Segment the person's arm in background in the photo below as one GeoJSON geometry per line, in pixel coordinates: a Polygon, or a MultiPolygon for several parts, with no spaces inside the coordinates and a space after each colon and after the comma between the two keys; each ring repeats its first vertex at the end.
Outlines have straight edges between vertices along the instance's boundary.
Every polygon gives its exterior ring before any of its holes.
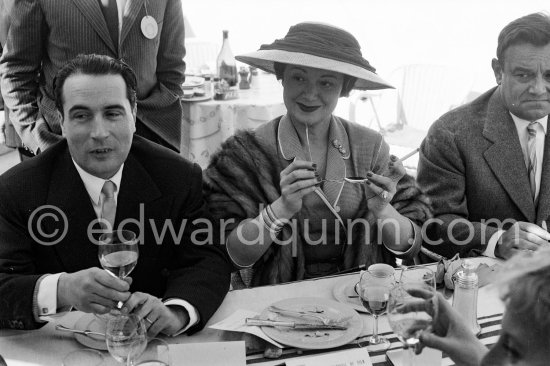
{"type": "Polygon", "coordinates": [[[38,1],[21,0],[13,2],[13,5],[9,12],[11,21],[10,30],[7,36],[5,49],[0,62],[0,83],[5,104],[10,112],[10,119],[21,138],[24,145],[36,153],[43,150],[61,139],[61,136],[51,132],[44,118],[39,114],[37,99],[39,92],[38,76],[46,46],[44,40],[48,32],[44,17],[38,1]]]}
{"type": "MultiPolygon", "coordinates": [[[[180,99],[183,94],[181,86],[185,79],[185,63],[183,59],[185,55],[185,32],[181,0],[171,0],[167,2],[162,23],[162,27],[156,58],[156,72],[157,85],[153,87],[143,99],[138,99],[138,119],[147,119],[151,114],[145,114],[140,111],[163,111],[164,121],[153,121],[153,123],[171,124],[169,126],[163,126],[162,130],[166,132],[171,131],[178,131],[177,141],[181,140],[179,135],[182,113],[180,99]]],[[[164,139],[173,144],[176,138],[160,134],[164,139]]],[[[179,150],[180,146],[174,146],[179,150]]]]}
{"type": "Polygon", "coordinates": [[[0,0],[0,44],[3,48],[6,42],[9,28],[10,24],[9,12],[13,2],[13,0],[0,0]]]}

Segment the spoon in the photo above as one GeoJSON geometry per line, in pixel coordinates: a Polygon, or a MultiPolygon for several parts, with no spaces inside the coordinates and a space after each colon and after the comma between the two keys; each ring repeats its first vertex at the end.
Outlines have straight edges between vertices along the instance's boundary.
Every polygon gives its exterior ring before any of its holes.
{"type": "Polygon", "coordinates": [[[62,325],[58,324],[55,327],[56,330],[64,331],[73,333],[80,334],[91,337],[92,336],[100,336],[104,338],[105,334],[104,333],[96,332],[88,330],[81,330],[68,328],[62,325]]]}

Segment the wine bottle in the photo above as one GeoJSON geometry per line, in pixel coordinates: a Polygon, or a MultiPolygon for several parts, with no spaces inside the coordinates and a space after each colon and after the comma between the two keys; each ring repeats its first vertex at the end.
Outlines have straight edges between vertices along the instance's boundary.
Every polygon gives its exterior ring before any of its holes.
{"type": "Polygon", "coordinates": [[[217,68],[218,74],[220,78],[226,80],[229,86],[234,86],[237,84],[238,78],[236,62],[230,47],[228,37],[228,31],[223,29],[223,41],[222,46],[217,58],[217,68]]]}

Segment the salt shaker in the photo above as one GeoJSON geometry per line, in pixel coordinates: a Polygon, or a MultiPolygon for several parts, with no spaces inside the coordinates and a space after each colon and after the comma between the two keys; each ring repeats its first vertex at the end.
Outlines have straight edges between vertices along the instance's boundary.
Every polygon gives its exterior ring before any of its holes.
{"type": "Polygon", "coordinates": [[[481,328],[477,321],[477,306],[478,284],[478,276],[475,270],[476,268],[475,264],[471,261],[467,259],[463,259],[462,268],[456,273],[454,294],[452,307],[462,315],[468,327],[477,337],[481,332],[481,328]]]}

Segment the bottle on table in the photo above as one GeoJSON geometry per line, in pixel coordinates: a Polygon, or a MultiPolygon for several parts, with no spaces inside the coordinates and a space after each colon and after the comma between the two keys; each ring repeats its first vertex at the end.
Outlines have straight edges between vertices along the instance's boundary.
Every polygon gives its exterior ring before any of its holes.
{"type": "Polygon", "coordinates": [[[228,37],[228,31],[224,29],[223,34],[223,41],[222,46],[217,58],[217,68],[218,76],[222,79],[226,80],[229,86],[233,86],[237,85],[238,80],[238,76],[237,71],[236,62],[230,47],[228,37]]]}
{"type": "Polygon", "coordinates": [[[462,315],[468,327],[474,335],[480,335],[481,329],[477,321],[477,306],[478,284],[478,276],[476,272],[476,265],[471,260],[463,259],[462,267],[456,274],[454,296],[452,305],[455,310],[462,315]]]}

